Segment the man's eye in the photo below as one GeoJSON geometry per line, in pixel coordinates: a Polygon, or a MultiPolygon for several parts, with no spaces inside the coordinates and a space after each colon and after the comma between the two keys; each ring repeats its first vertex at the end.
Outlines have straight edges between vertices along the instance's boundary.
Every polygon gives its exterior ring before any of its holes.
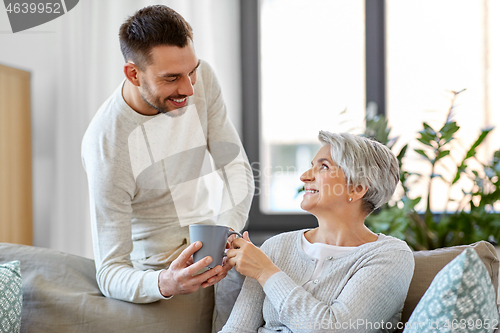
{"type": "Polygon", "coordinates": [[[189,73],[189,77],[190,76],[196,73],[197,69],[193,70],[193,71],[189,73]]]}
{"type": "Polygon", "coordinates": [[[327,165],[325,164],[321,164],[323,165],[319,168],[324,169],[329,169],[327,165]]]}
{"type": "Polygon", "coordinates": [[[177,79],[177,77],[170,77],[172,78],[168,78],[167,77],[166,82],[175,82],[177,79]]]}

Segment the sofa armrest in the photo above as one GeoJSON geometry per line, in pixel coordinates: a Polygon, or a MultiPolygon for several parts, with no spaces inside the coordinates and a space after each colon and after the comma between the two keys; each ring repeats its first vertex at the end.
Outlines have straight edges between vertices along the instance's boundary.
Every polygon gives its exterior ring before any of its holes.
{"type": "MultiPolygon", "coordinates": [[[[96,270],[93,260],[44,248],[14,244],[0,243],[0,263],[19,260],[21,264],[21,274],[23,286],[23,301],[21,315],[21,332],[53,333],[62,332],[82,333],[129,332],[178,332],[178,327],[183,327],[184,316],[165,315],[169,313],[189,313],[192,309],[192,304],[186,302],[182,304],[165,300],[147,304],[134,304],[102,296],[96,281],[96,270]]],[[[212,308],[207,307],[210,316],[206,322],[199,318],[200,331],[210,331],[212,314],[212,308]]],[[[213,308],[213,297],[209,303],[213,308]]]]}

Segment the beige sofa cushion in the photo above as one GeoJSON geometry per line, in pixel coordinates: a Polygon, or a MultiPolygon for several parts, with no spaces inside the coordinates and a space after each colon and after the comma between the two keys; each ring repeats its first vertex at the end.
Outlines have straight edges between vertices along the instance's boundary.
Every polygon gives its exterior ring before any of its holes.
{"type": "Polygon", "coordinates": [[[489,242],[481,241],[473,244],[458,246],[426,251],[418,251],[414,252],[415,265],[415,269],[403,310],[402,321],[407,322],[413,311],[423,295],[430,285],[436,274],[447,264],[462,252],[466,247],[472,247],[477,253],[486,267],[491,278],[495,291],[495,298],[498,292],[499,261],[494,247],[489,242]]]}

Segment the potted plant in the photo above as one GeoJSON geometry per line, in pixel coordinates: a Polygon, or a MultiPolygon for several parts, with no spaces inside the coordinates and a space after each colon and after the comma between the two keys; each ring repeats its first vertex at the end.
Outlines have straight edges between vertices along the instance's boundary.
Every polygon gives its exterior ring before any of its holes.
{"type": "MultiPolygon", "coordinates": [[[[415,250],[431,249],[470,243],[481,240],[489,240],[495,243],[500,239],[500,216],[494,212],[493,204],[500,199],[500,150],[495,152],[491,161],[484,163],[478,160],[476,155],[477,149],[494,128],[482,129],[477,138],[465,151],[463,158],[457,162],[452,157],[452,152],[458,145],[456,138],[460,127],[452,117],[457,96],[465,90],[452,92],[451,104],[444,122],[439,128],[435,128],[424,122],[417,138],[422,147],[412,149],[430,166],[431,173],[427,174],[409,172],[406,167],[408,143],[396,154],[399,162],[402,193],[396,201],[385,205],[367,218],[367,224],[372,231],[392,235],[404,240],[415,250]],[[447,187],[445,209],[441,212],[431,211],[432,187],[436,181],[444,182],[447,187]],[[414,207],[422,200],[421,196],[411,197],[408,190],[416,180],[427,183],[425,211],[419,213],[414,207]],[[459,181],[464,176],[472,180],[472,188],[462,190],[462,198],[452,198],[450,194],[453,188],[460,186],[459,181]],[[436,173],[436,167],[445,162],[448,169],[451,164],[455,169],[449,170],[448,175],[436,173]],[[468,166],[468,162],[475,158],[480,164],[483,170],[471,170],[468,166]],[[449,209],[451,202],[455,202],[456,209],[452,211],[449,209]]],[[[384,116],[367,113],[365,135],[371,137],[393,149],[397,138],[390,138],[390,129],[384,116]]]]}

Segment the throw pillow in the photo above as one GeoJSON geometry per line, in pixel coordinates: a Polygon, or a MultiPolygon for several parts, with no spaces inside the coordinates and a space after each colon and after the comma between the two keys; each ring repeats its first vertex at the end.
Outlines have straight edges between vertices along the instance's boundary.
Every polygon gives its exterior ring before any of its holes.
{"type": "Polygon", "coordinates": [[[448,247],[431,250],[417,251],[413,252],[415,261],[415,268],[414,273],[405,302],[402,315],[402,323],[407,322],[420,300],[429,287],[432,281],[439,271],[440,271],[449,263],[467,248],[473,248],[481,259],[488,271],[495,290],[495,296],[498,289],[498,284],[499,262],[494,246],[486,241],[480,241],[472,244],[448,247]]]}
{"type": "Polygon", "coordinates": [[[404,332],[437,332],[441,333],[456,332],[492,332],[498,325],[499,318],[495,302],[495,292],[488,273],[481,260],[473,249],[468,248],[442,269],[435,277],[430,286],[418,304],[405,326],[404,332]]]}
{"type": "Polygon", "coordinates": [[[22,299],[22,282],[20,270],[20,261],[13,261],[11,262],[0,265],[0,332],[9,333],[13,332],[18,333],[20,330],[21,317],[22,299]]]}
{"type": "Polygon", "coordinates": [[[469,245],[460,245],[440,248],[434,250],[418,251],[412,252],[415,259],[415,268],[403,309],[403,313],[401,316],[401,322],[406,323],[417,306],[418,303],[429,287],[436,274],[441,270],[467,248],[473,248],[481,259],[489,274],[495,290],[495,296],[498,289],[498,258],[496,254],[495,247],[489,243],[484,241],[480,241],[469,245]]]}

